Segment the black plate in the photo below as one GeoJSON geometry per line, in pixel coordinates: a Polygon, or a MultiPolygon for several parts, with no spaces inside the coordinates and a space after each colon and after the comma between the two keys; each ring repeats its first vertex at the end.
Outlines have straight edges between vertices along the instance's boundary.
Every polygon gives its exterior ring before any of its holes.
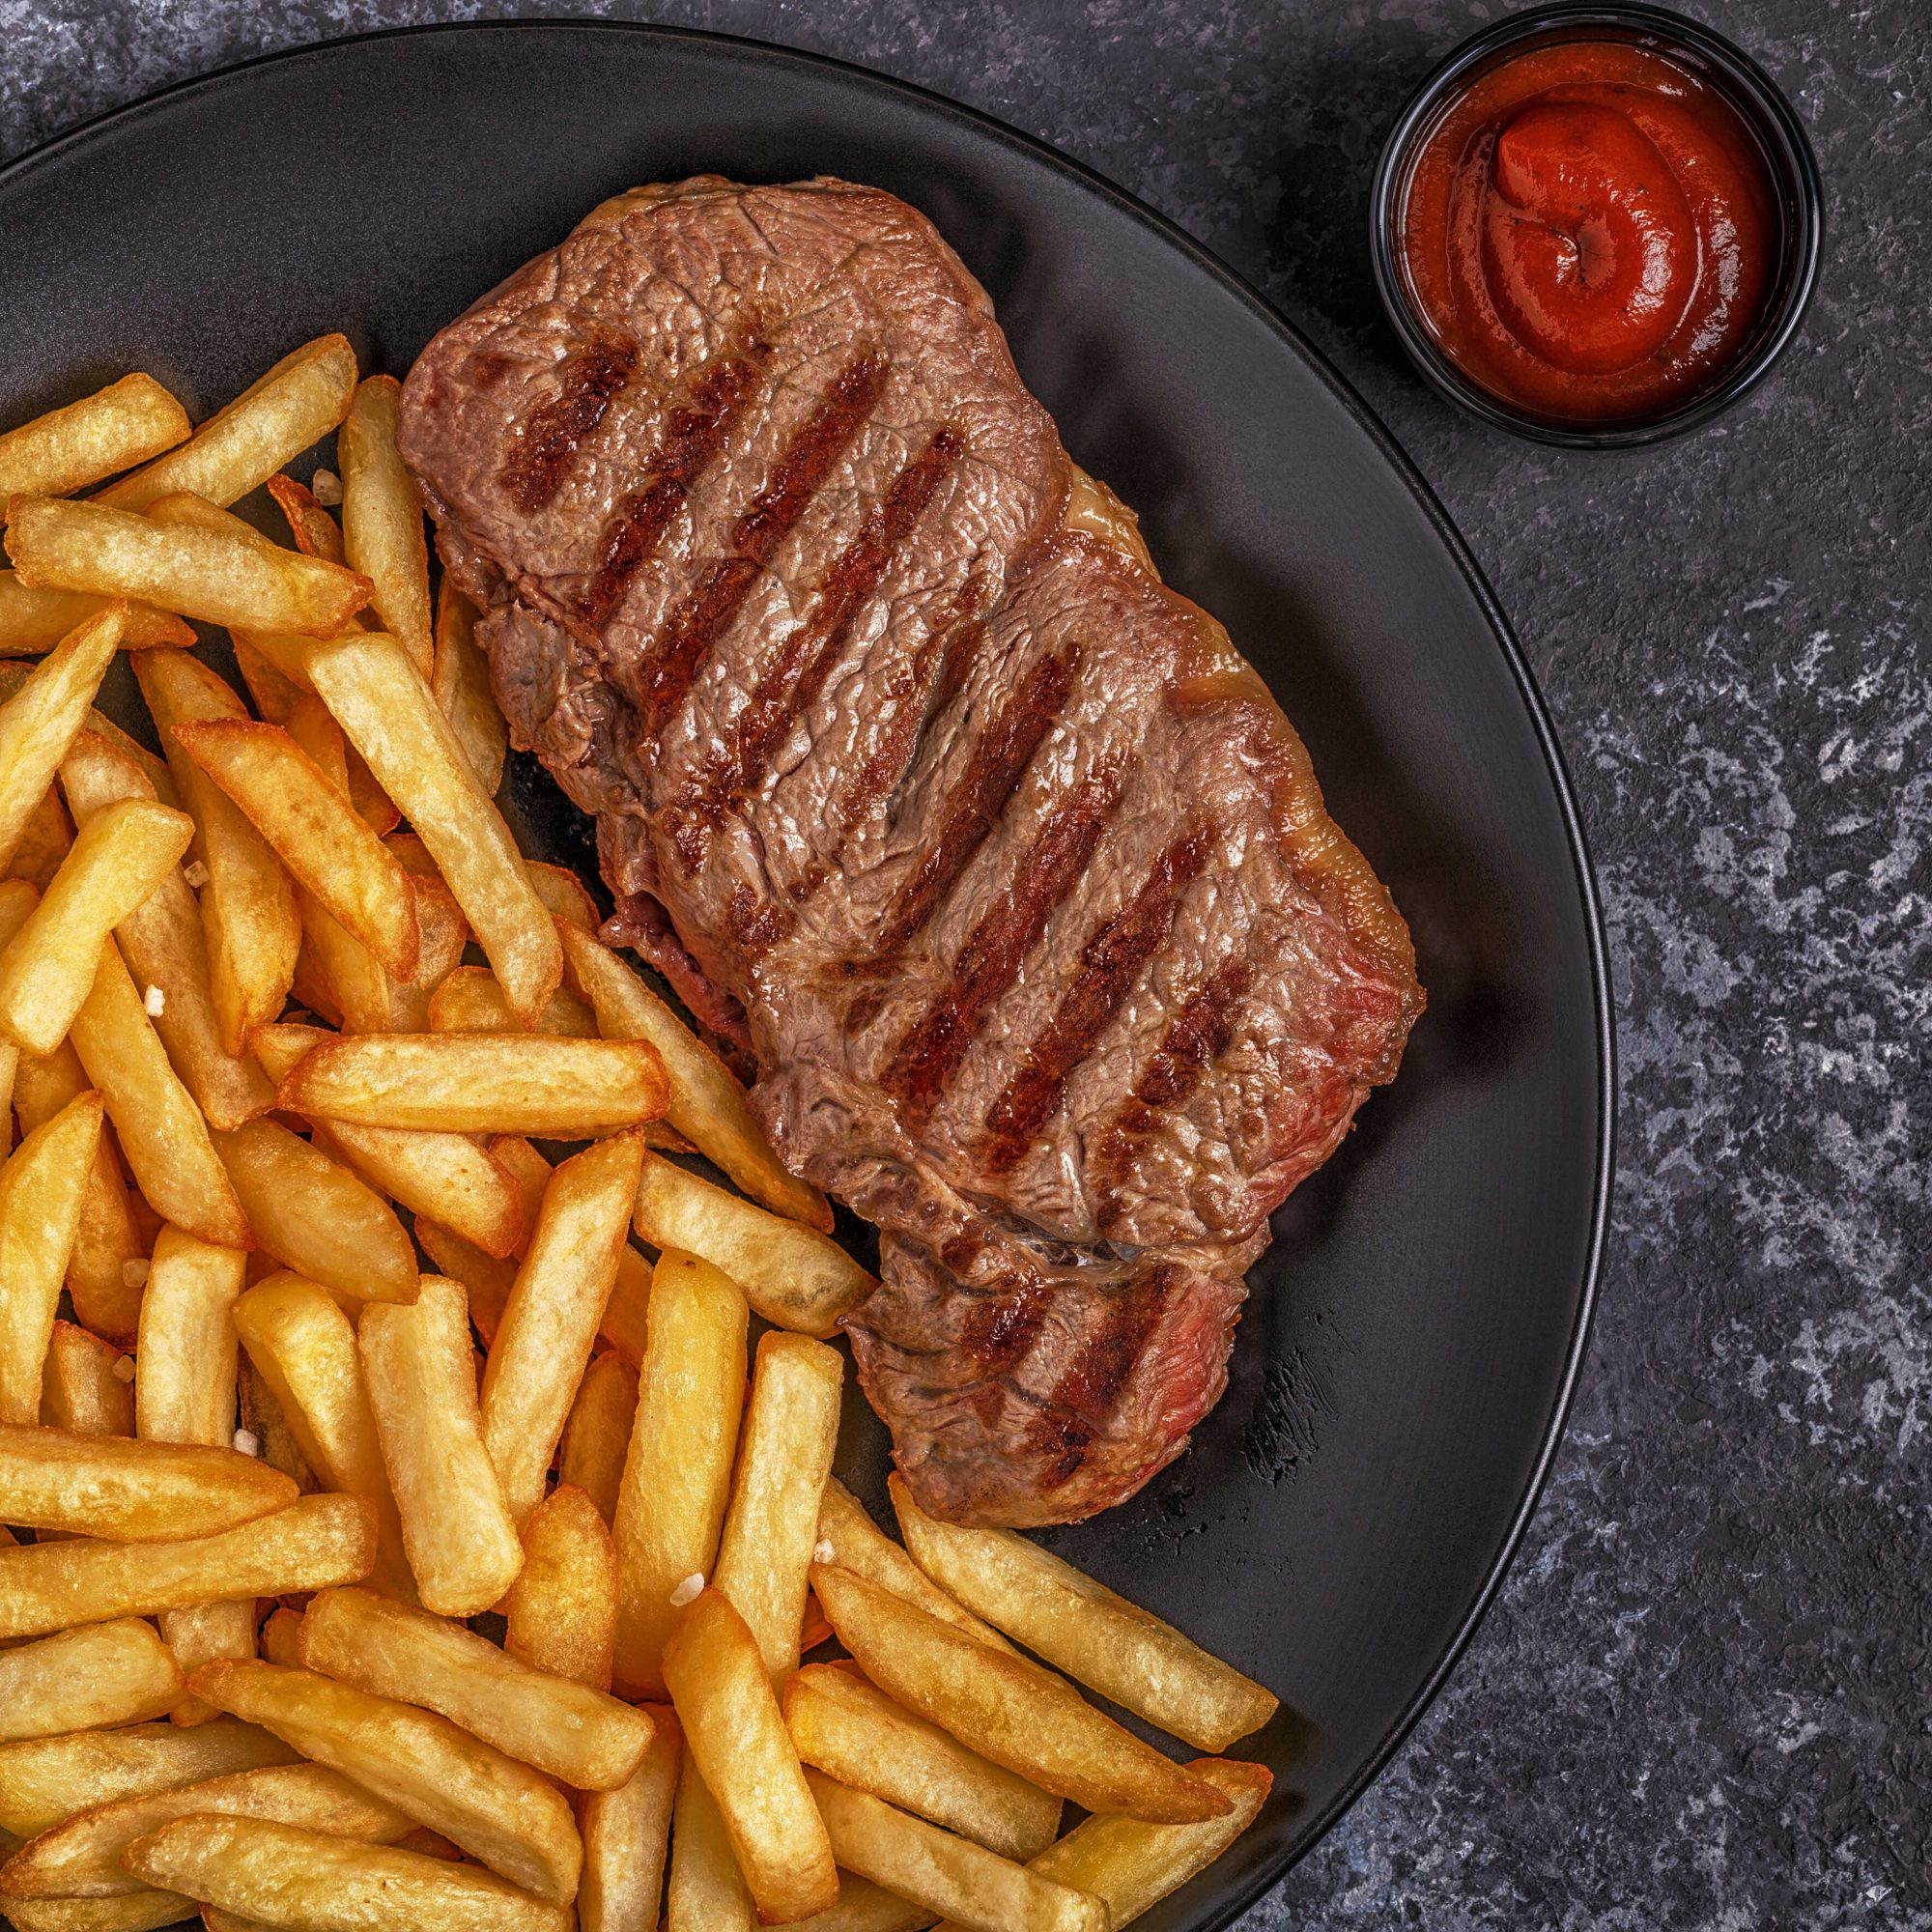
{"type": "MultiPolygon", "coordinates": [[[[305,337],[341,327],[373,367],[402,372],[434,330],[614,189],[710,169],[763,182],[829,172],[881,185],[925,209],[992,293],[1026,379],[1056,414],[1072,453],[1138,508],[1162,571],[1223,618],[1305,736],[1336,814],[1388,881],[1413,927],[1431,1001],[1397,1084],[1370,1101],[1346,1148],[1283,1208],[1236,1347],[1233,1385],[1189,1454],[1127,1506],[1052,1544],[1266,1681],[1299,1713],[1241,1747],[1278,1772],[1266,1815],[1221,1863],[1145,1922],[1158,1928],[1220,1926],[1258,1895],[1358,1794],[1435,1690],[1500,1578],[1557,1439],[1587,1327],[1609,1177],[1610,1057],[1603,940],[1577,818],[1547,720],[1500,614],[1449,523],[1358,399],[1248,288],[1169,224],[1058,154],[971,112],[878,76],[766,46],[659,29],[523,24],[411,31],[285,55],[179,89],[56,142],[0,176],[0,421],[12,422],[135,366],[150,369],[205,411],[305,337]]],[[[855,1415],[843,1465],[876,1500],[883,1471],[876,1424],[855,1415]]]]}

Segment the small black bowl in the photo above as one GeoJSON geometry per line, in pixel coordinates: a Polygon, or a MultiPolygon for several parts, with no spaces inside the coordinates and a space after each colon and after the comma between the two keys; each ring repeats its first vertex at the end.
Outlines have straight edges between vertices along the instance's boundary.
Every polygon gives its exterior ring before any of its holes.
{"type": "Polygon", "coordinates": [[[1729,40],[1676,13],[1654,5],[1589,5],[1586,0],[1560,0],[1508,16],[1461,43],[1430,73],[1406,102],[1383,146],[1373,187],[1370,242],[1377,282],[1387,313],[1414,362],[1440,392],[1492,425],[1550,445],[1598,449],[1648,444],[1703,425],[1757,385],[1798,331],[1816,279],[1823,239],[1823,187],[1810,142],[1792,105],[1758,65],[1729,40]],[[1757,328],[1720,380],[1652,415],[1581,426],[1536,414],[1493,394],[1462,372],[1439,347],[1408,286],[1402,256],[1402,221],[1411,167],[1440,117],[1478,76],[1533,45],[1605,40],[1628,42],[1670,58],[1719,89],[1755,135],[1763,151],[1781,214],[1781,259],[1757,328]]]}

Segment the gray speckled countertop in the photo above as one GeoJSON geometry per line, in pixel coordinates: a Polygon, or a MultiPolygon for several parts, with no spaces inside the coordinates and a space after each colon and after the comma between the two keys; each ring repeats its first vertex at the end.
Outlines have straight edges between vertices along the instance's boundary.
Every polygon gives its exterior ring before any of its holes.
{"type": "Polygon", "coordinates": [[[1611,925],[1622,1062],[1621,1178],[1601,1316],[1567,1445],[1509,1584],[1445,1695],[1353,1814],[1244,1923],[1246,1927],[1745,1932],[1773,1927],[1932,1929],[1932,1083],[1925,1041],[1932,1027],[1932,22],[1921,0],[1695,0],[1692,9],[1741,39],[1798,99],[1832,193],[1827,266],[1804,336],[1768,387],[1708,433],[1622,460],[1548,453],[1474,427],[1422,388],[1380,321],[1360,237],[1378,135],[1431,59],[1499,10],[1471,0],[668,0],[655,8],[516,8],[393,0],[0,0],[0,150],[11,156],[94,113],[240,57],[380,25],[507,12],[636,13],[831,51],[958,97],[1053,141],[1156,204],[1255,281],[1344,368],[1441,493],[1511,613],[1558,724],[1579,787],[1611,925]]]}

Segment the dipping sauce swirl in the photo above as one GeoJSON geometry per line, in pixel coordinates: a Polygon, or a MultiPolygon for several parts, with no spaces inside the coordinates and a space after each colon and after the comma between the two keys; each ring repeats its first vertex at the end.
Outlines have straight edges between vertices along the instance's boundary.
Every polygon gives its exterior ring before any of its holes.
{"type": "Polygon", "coordinates": [[[1402,263],[1417,306],[1442,351],[1471,380],[1508,403],[1562,423],[1601,424],[1653,417],[1721,380],[1749,341],[1770,295],[1781,246],[1778,205],[1765,155],[1740,113],[1715,85],[1666,56],[1629,43],[1579,41],[1532,46],[1476,77],[1429,132],[1410,169],[1401,221],[1402,263]]]}

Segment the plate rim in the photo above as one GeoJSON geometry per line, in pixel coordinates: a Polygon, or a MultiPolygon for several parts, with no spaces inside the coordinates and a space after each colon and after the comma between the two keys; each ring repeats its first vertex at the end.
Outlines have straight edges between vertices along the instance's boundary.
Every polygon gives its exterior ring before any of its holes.
{"type": "Polygon", "coordinates": [[[1404,483],[1472,593],[1511,674],[1532,728],[1562,821],[1583,920],[1593,1012],[1599,1091],[1590,1226],[1563,1368],[1532,1467],[1483,1579],[1447,1644],[1357,1769],[1322,1808],[1302,1824],[1292,1847],[1200,1919],[1197,1932],[1223,1932],[1306,1859],[1377,1781],[1453,1676],[1505,1583],[1547,1488],[1579,1388],[1600,1298],[1614,1185],[1618,1101],[1614,992],[1600,890],[1573,779],[1549,710],[1509,618],[1464,537],[1414,462],[1353,385],[1293,322],[1242,274],[1175,221],[1086,162],[998,117],[923,85],[842,58],[743,35],[661,22],[562,16],[438,21],[373,29],[264,52],[176,81],[54,133],[0,167],[0,198],[29,177],[195,93],[215,94],[245,83],[257,70],[326,60],[373,43],[482,35],[632,36],[666,43],[689,43],[753,63],[820,70],[846,82],[881,90],[1025,155],[1126,214],[1240,303],[1321,381],[1404,483]]]}

